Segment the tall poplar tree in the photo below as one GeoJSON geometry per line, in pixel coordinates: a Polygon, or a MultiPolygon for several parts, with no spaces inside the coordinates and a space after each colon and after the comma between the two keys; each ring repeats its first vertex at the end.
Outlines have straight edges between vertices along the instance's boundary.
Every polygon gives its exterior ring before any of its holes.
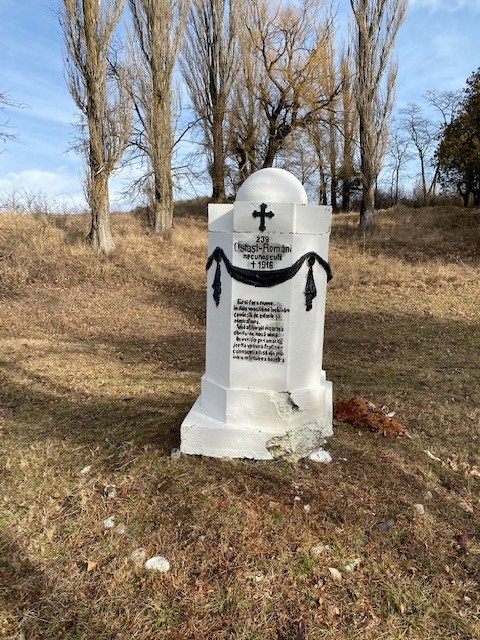
{"type": "Polygon", "coordinates": [[[130,123],[130,108],[122,82],[115,76],[109,73],[109,56],[112,50],[112,39],[124,8],[122,0],[64,0],[58,16],[63,31],[66,51],[65,63],[68,88],[77,106],[82,113],[86,131],[86,138],[81,146],[87,161],[86,193],[91,212],[91,227],[88,238],[93,248],[99,252],[108,253],[115,249],[110,226],[109,179],[126,146],[130,123]]]}
{"type": "Polygon", "coordinates": [[[168,232],[173,224],[173,201],[172,168],[173,138],[172,111],[173,89],[172,83],[174,70],[183,34],[188,4],[186,0],[129,0],[133,29],[131,41],[131,67],[129,77],[129,84],[139,128],[134,137],[134,143],[148,159],[148,171],[145,177],[150,198],[150,222],[154,231],[158,233],[168,232]]]}
{"type": "Polygon", "coordinates": [[[212,182],[212,197],[215,202],[225,200],[226,156],[225,134],[227,110],[238,62],[236,54],[238,48],[237,35],[237,3],[233,0],[192,0],[192,5],[188,18],[181,67],[193,110],[200,122],[203,134],[203,140],[209,160],[209,169],[212,182]]]}
{"type": "Polygon", "coordinates": [[[368,230],[373,224],[375,204],[375,187],[385,153],[388,137],[388,124],[393,106],[397,67],[392,57],[397,34],[406,14],[407,0],[349,0],[353,14],[352,29],[352,45],[354,56],[355,97],[359,120],[360,166],[363,192],[362,205],[360,215],[360,231],[368,230]]]}

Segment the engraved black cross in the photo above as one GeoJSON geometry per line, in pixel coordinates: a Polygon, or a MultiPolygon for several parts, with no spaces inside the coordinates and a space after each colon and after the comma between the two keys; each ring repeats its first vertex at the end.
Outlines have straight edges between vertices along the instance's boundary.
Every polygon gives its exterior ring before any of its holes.
{"type": "Polygon", "coordinates": [[[271,211],[266,212],[267,205],[263,202],[260,206],[260,211],[255,211],[251,214],[255,218],[260,217],[261,221],[260,222],[259,231],[263,232],[266,228],[265,221],[265,217],[270,219],[274,217],[274,213],[271,211]]]}

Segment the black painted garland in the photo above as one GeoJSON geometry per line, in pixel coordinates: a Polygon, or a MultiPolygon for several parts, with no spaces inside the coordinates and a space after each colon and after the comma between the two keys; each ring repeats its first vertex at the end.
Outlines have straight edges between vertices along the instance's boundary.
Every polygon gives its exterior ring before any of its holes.
{"type": "Polygon", "coordinates": [[[312,301],[316,297],[317,293],[313,275],[313,266],[316,261],[323,267],[327,275],[327,283],[331,280],[333,276],[329,264],[315,252],[308,252],[298,259],[294,264],[289,267],[281,269],[268,271],[258,271],[246,269],[234,266],[220,247],[216,247],[208,259],[206,265],[206,270],[209,270],[214,260],[217,264],[214,280],[212,285],[213,291],[213,297],[217,306],[219,305],[221,293],[221,273],[220,262],[223,260],[228,273],[234,279],[243,283],[257,287],[271,287],[285,282],[295,276],[305,262],[308,261],[309,268],[304,292],[306,303],[306,311],[312,310],[312,301]]]}

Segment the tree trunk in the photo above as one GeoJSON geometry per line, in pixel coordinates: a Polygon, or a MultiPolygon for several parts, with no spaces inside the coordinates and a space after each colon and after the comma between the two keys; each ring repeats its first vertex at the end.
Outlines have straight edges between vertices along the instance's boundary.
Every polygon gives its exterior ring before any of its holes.
{"type": "Polygon", "coordinates": [[[225,159],[224,140],[223,121],[225,110],[221,108],[214,115],[214,121],[212,127],[212,164],[211,168],[212,190],[212,198],[214,202],[221,202],[225,201],[225,159]]]}
{"type": "Polygon", "coordinates": [[[170,85],[166,82],[165,86],[157,87],[158,80],[153,80],[154,105],[155,113],[152,127],[154,134],[154,143],[151,149],[151,158],[154,175],[154,188],[152,208],[152,227],[154,232],[158,234],[169,233],[173,225],[173,209],[172,162],[173,135],[172,128],[170,85]]]}
{"type": "Polygon", "coordinates": [[[271,132],[269,136],[267,148],[263,163],[262,168],[271,168],[275,159],[278,149],[278,145],[274,136],[276,134],[272,134],[272,130],[274,130],[270,124],[270,132],[271,132]]]}
{"type": "Polygon", "coordinates": [[[337,194],[337,188],[338,186],[336,176],[333,174],[331,175],[330,188],[331,204],[333,212],[335,213],[338,211],[337,194]]]}
{"type": "Polygon", "coordinates": [[[400,168],[401,167],[397,166],[395,172],[395,183],[394,200],[394,204],[397,205],[399,201],[399,193],[400,173],[400,168]]]}
{"type": "Polygon", "coordinates": [[[361,208],[360,215],[359,230],[362,232],[368,231],[373,227],[375,204],[374,198],[375,194],[375,184],[373,183],[366,187],[364,186],[362,203],[361,208]]]}
{"type": "MultiPolygon", "coordinates": [[[[155,176],[155,189],[152,216],[152,226],[155,233],[160,234],[166,234],[173,228],[173,198],[171,177],[165,169],[160,175],[155,176]]],[[[167,169],[167,163],[164,168],[167,169]]],[[[165,158],[165,163],[168,161],[165,158]]]]}
{"type": "Polygon", "coordinates": [[[351,186],[351,182],[350,177],[344,177],[342,181],[342,211],[346,212],[350,211],[351,186]]]}
{"type": "Polygon", "coordinates": [[[460,189],[459,192],[461,196],[463,201],[464,207],[468,207],[469,203],[470,196],[470,192],[468,190],[464,192],[463,193],[460,189]]]}
{"type": "Polygon", "coordinates": [[[332,108],[329,112],[329,164],[331,180],[330,181],[330,199],[333,212],[337,212],[338,208],[337,197],[337,189],[338,185],[337,172],[337,143],[335,115],[332,108]]]}
{"type": "Polygon", "coordinates": [[[327,197],[327,187],[325,175],[325,172],[322,165],[319,163],[319,205],[327,205],[328,202],[327,197]]]}
{"type": "Polygon", "coordinates": [[[110,221],[108,183],[108,176],[101,172],[90,176],[90,192],[89,196],[91,211],[91,228],[88,235],[88,239],[93,249],[101,253],[108,254],[116,248],[111,234],[110,221]]]}

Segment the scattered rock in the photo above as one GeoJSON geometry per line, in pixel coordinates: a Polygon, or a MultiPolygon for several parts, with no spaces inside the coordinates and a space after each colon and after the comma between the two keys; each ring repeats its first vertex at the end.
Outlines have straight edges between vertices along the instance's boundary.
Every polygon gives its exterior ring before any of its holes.
{"type": "Polygon", "coordinates": [[[328,451],[326,451],[323,449],[318,449],[310,454],[308,457],[312,461],[320,463],[330,463],[332,460],[331,456],[328,451]]]}
{"type": "Polygon", "coordinates": [[[353,572],[361,563],[361,558],[354,558],[350,560],[344,565],[344,570],[347,572],[353,572]]]}
{"type": "Polygon", "coordinates": [[[415,503],[413,506],[413,507],[415,511],[418,515],[424,515],[425,511],[423,504],[419,503],[415,503]]]}
{"type": "Polygon", "coordinates": [[[136,549],[131,553],[130,558],[135,564],[139,565],[143,565],[147,556],[147,552],[145,548],[141,547],[136,549]]]}
{"type": "Polygon", "coordinates": [[[170,562],[163,556],[158,555],[150,558],[144,563],[144,568],[147,570],[160,572],[164,573],[170,571],[170,562]]]}
{"type": "Polygon", "coordinates": [[[438,457],[429,450],[424,450],[424,453],[431,459],[435,461],[442,462],[441,458],[438,457]]]}
{"type": "Polygon", "coordinates": [[[80,470],[79,473],[80,476],[86,476],[91,471],[92,467],[91,465],[87,465],[80,470]]]}
{"type": "Polygon", "coordinates": [[[87,560],[86,563],[86,571],[89,572],[90,572],[97,568],[98,564],[98,562],[97,561],[87,560]]]}
{"type": "Polygon", "coordinates": [[[312,555],[317,556],[330,553],[331,549],[331,545],[319,545],[312,547],[310,551],[312,555]]]}
{"type": "Polygon", "coordinates": [[[112,499],[116,497],[117,495],[117,490],[115,485],[111,484],[104,487],[103,492],[103,496],[108,499],[112,499]]]}
{"type": "Polygon", "coordinates": [[[103,527],[106,529],[110,529],[114,527],[115,523],[115,515],[112,515],[108,517],[103,521],[103,527]]]}
{"type": "Polygon", "coordinates": [[[265,579],[265,575],[263,573],[259,572],[260,573],[253,573],[244,575],[246,579],[253,582],[257,582],[257,583],[262,581],[265,579]]]}
{"type": "Polygon", "coordinates": [[[358,396],[350,399],[334,403],[334,418],[341,422],[345,422],[352,425],[357,428],[362,428],[392,436],[399,436],[404,434],[406,427],[393,417],[387,414],[380,408],[358,396]]]}
{"type": "Polygon", "coordinates": [[[341,572],[337,569],[332,567],[329,567],[328,569],[330,573],[332,578],[336,581],[340,581],[342,580],[342,576],[341,572]]]}
{"type": "Polygon", "coordinates": [[[390,520],[383,521],[376,523],[375,527],[380,531],[385,532],[389,530],[395,525],[395,521],[392,519],[388,519],[390,520]]]}
{"type": "Polygon", "coordinates": [[[394,411],[390,411],[388,407],[383,405],[382,410],[388,417],[394,417],[396,412],[394,411]]]}

